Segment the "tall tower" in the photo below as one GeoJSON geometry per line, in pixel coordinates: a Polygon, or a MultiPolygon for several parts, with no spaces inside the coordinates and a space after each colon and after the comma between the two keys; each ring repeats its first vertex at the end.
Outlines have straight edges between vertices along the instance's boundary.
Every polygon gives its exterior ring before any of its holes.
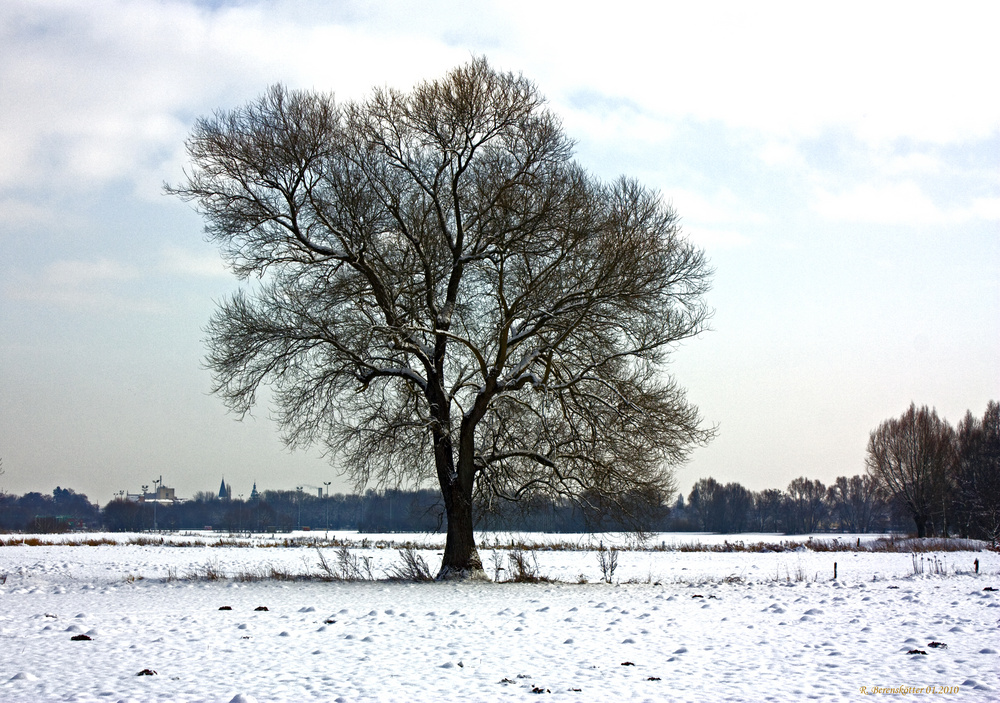
{"type": "Polygon", "coordinates": [[[229,500],[231,497],[231,488],[225,483],[224,476],[220,486],[218,497],[221,500],[229,500]]]}

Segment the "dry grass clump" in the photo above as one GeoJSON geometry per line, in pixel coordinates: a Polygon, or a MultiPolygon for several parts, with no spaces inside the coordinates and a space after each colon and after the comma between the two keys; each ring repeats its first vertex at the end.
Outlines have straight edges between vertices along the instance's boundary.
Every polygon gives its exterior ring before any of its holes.
{"type": "Polygon", "coordinates": [[[424,582],[434,580],[426,561],[412,546],[397,550],[402,564],[390,568],[387,575],[390,580],[416,582],[424,582]]]}
{"type": "Polygon", "coordinates": [[[554,580],[540,574],[537,560],[537,555],[534,551],[526,552],[518,547],[510,551],[508,555],[508,578],[504,581],[516,583],[549,583],[554,580]]]}

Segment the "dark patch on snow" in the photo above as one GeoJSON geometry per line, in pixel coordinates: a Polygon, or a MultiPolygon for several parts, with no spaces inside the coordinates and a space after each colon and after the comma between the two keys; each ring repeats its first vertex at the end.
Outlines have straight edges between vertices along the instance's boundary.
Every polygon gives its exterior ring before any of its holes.
{"type": "Polygon", "coordinates": [[[89,641],[93,639],[85,634],[80,634],[72,637],[71,640],[74,641],[89,641]]]}
{"type": "Polygon", "coordinates": [[[908,655],[927,655],[927,652],[922,650],[916,649],[912,649],[907,652],[908,655]]]}
{"type": "Polygon", "coordinates": [[[259,606],[255,608],[255,612],[258,611],[262,611],[266,612],[269,611],[268,607],[264,606],[259,606]]]}
{"type": "Polygon", "coordinates": [[[158,675],[156,671],[148,668],[142,670],[135,675],[138,676],[153,676],[158,675]]]}

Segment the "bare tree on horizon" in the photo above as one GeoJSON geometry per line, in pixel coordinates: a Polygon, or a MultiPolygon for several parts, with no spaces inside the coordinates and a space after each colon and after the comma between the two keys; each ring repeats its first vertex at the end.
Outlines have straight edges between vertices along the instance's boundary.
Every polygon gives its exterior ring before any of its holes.
{"type": "Polygon", "coordinates": [[[198,121],[186,145],[193,165],[185,183],[167,190],[196,203],[230,267],[247,284],[219,306],[208,327],[208,365],[214,373],[215,390],[235,413],[247,413],[267,386],[288,445],[320,444],[360,485],[438,482],[446,508],[447,539],[439,578],[484,574],[473,536],[475,504],[528,500],[534,495],[563,496],[624,514],[636,505],[636,496],[665,500],[674,490],[673,467],[712,435],[665,367],[672,346],[705,330],[710,271],[703,253],[682,236],[677,215],[657,194],[626,178],[603,184],[572,160],[572,144],[532,83],[521,76],[497,71],[482,57],[407,92],[378,88],[366,101],[337,104],[330,95],[273,87],[256,102],[198,121]]]}

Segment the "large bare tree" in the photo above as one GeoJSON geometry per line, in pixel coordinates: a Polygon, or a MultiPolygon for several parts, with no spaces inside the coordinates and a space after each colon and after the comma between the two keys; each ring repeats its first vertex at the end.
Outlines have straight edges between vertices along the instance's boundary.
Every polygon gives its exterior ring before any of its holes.
{"type": "Polygon", "coordinates": [[[953,470],[961,516],[963,533],[990,539],[994,547],[1000,539],[1000,403],[990,400],[982,419],[976,418],[969,411],[957,427],[956,437],[956,454],[953,470]]]}
{"type": "Polygon", "coordinates": [[[939,417],[935,411],[924,406],[918,409],[913,403],[902,416],[882,422],[870,435],[866,460],[868,473],[886,494],[896,497],[904,504],[914,520],[918,537],[925,537],[928,525],[936,516],[941,518],[943,531],[947,525],[946,505],[949,499],[949,474],[954,454],[954,431],[948,423],[939,417]]]}
{"type": "Polygon", "coordinates": [[[702,252],[681,235],[676,214],[657,194],[624,177],[610,184],[596,179],[572,160],[572,145],[532,82],[476,59],[439,79],[419,84],[407,93],[381,88],[364,101],[338,104],[328,95],[273,87],[258,101],[198,121],[186,145],[193,165],[184,183],[168,190],[196,202],[231,269],[247,283],[220,306],[208,326],[208,364],[214,373],[216,391],[235,412],[246,413],[267,385],[289,445],[319,444],[359,483],[438,482],[446,509],[447,537],[440,577],[482,573],[473,535],[474,505],[546,494],[601,501],[603,510],[633,503],[635,494],[667,496],[672,489],[672,467],[711,435],[664,366],[673,345],[702,331],[708,314],[703,299],[711,275],[702,252]]]}

